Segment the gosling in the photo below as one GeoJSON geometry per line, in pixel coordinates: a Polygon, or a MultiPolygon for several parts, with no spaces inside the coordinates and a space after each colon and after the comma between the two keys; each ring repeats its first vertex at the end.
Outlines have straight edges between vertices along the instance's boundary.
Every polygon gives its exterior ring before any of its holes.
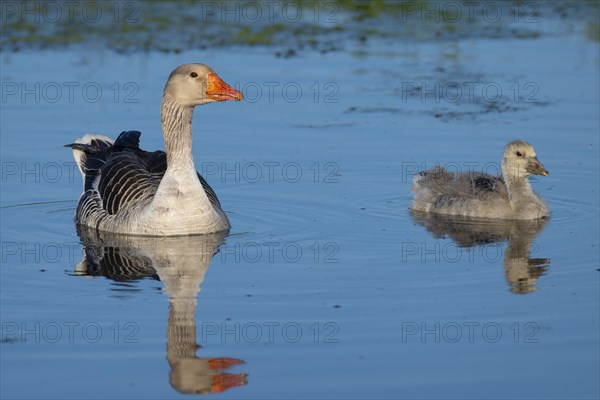
{"type": "Polygon", "coordinates": [[[532,220],[549,218],[550,214],[549,207],[531,188],[528,178],[532,174],[548,176],[548,172],[537,158],[534,148],[529,143],[522,141],[514,141],[506,145],[502,162],[502,178],[479,172],[451,173],[439,166],[431,170],[417,173],[413,178],[413,186],[411,190],[414,194],[412,209],[431,213],[479,218],[515,220],[532,220]]]}

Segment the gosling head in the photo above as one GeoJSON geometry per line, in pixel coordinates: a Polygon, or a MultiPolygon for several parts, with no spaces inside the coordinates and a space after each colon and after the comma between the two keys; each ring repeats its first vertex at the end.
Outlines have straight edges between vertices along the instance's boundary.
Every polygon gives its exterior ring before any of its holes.
{"type": "Polygon", "coordinates": [[[236,100],[241,100],[244,98],[243,94],[226,83],[209,67],[203,64],[184,64],[173,70],[168,79],[164,89],[164,98],[177,102],[185,106],[195,106],[219,101],[236,100]]]}
{"type": "Polygon", "coordinates": [[[522,141],[513,141],[505,147],[504,155],[502,165],[503,176],[507,179],[514,180],[524,180],[532,174],[548,176],[549,172],[545,168],[538,159],[534,149],[529,143],[522,141]]]}

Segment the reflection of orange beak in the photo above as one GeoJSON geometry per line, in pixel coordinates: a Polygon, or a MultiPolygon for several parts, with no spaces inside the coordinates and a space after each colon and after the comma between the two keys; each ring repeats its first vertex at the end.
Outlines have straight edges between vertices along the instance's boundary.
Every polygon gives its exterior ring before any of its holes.
{"type": "Polygon", "coordinates": [[[222,371],[237,365],[244,364],[243,360],[233,358],[224,357],[220,358],[213,358],[209,359],[208,363],[211,371],[210,375],[211,381],[211,392],[216,393],[222,392],[234,387],[246,385],[248,382],[247,380],[248,374],[235,374],[223,373],[222,371]]]}
{"type": "Polygon", "coordinates": [[[211,391],[214,393],[219,393],[238,386],[243,386],[248,384],[247,377],[249,376],[246,374],[231,374],[224,373],[220,374],[211,376],[211,391]]]}
{"type": "Polygon", "coordinates": [[[209,98],[215,101],[238,100],[243,100],[244,98],[243,94],[239,91],[233,88],[222,80],[217,74],[211,72],[208,75],[208,87],[206,93],[209,98]]]}
{"type": "Polygon", "coordinates": [[[228,369],[235,365],[244,364],[244,361],[242,360],[237,359],[233,358],[224,357],[222,358],[212,358],[208,361],[210,369],[215,370],[219,370],[228,369]]]}

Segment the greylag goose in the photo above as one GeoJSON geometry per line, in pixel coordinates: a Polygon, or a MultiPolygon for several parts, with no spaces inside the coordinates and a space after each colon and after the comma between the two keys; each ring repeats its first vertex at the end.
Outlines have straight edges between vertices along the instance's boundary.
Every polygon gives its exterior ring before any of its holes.
{"type": "Polygon", "coordinates": [[[214,191],[195,169],[192,153],[192,116],[195,106],[220,101],[244,99],[242,93],[227,84],[208,66],[201,64],[186,64],[178,67],[170,74],[164,89],[161,111],[161,119],[166,151],[147,152],[139,148],[140,131],[123,131],[114,142],[106,136],[88,134],[66,146],[72,148],[74,157],[83,177],[84,189],[77,208],[75,219],[77,223],[102,231],[137,235],[168,236],[213,233],[229,229],[230,224],[214,191]]]}
{"type": "Polygon", "coordinates": [[[502,164],[502,177],[493,176],[483,173],[470,172],[464,173],[451,173],[441,167],[437,167],[432,170],[418,173],[413,177],[413,184],[414,200],[412,206],[413,210],[449,215],[484,218],[520,220],[530,220],[549,217],[549,207],[532,191],[528,178],[532,174],[547,176],[548,172],[539,161],[533,148],[529,143],[522,141],[512,141],[505,148],[502,164]]]}

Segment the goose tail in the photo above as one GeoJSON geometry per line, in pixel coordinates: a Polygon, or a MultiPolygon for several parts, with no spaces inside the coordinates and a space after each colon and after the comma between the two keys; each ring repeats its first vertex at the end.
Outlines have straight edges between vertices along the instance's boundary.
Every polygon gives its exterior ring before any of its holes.
{"type": "Polygon", "coordinates": [[[85,134],[83,137],[76,139],[74,143],[64,145],[72,149],[74,159],[84,179],[86,174],[85,165],[88,158],[92,155],[98,152],[106,150],[114,144],[113,140],[107,136],[95,134],[85,134]]]}

